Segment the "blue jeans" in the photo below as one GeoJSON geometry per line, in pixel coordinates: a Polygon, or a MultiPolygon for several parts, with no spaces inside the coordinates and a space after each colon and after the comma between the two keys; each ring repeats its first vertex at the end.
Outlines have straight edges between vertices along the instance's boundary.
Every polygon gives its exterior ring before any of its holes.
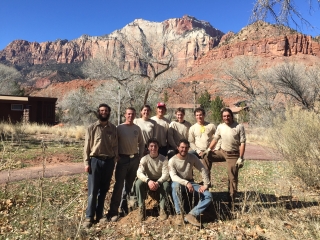
{"type": "MultiPolygon", "coordinates": [[[[188,213],[193,215],[196,217],[200,215],[210,204],[212,200],[212,196],[210,192],[207,190],[203,193],[199,193],[199,191],[200,185],[193,182],[189,182],[193,185],[194,190],[193,194],[197,194],[193,197],[199,196],[199,200],[198,204],[188,213]]],[[[183,193],[188,193],[188,189],[184,186],[176,182],[172,182],[172,195],[176,214],[180,214],[181,213],[181,209],[179,208],[183,207],[183,205],[182,201],[183,193]]]]}
{"type": "Polygon", "coordinates": [[[111,178],[112,178],[114,167],[115,166],[114,159],[105,160],[101,160],[96,158],[91,158],[90,163],[90,167],[91,171],[88,175],[88,206],[86,210],[86,218],[94,219],[95,215],[97,220],[103,218],[104,203],[107,192],[109,190],[111,178]]]}
{"type": "Polygon", "coordinates": [[[132,159],[128,156],[121,156],[118,162],[117,162],[115,174],[115,179],[116,183],[115,183],[113,192],[110,205],[110,209],[108,215],[112,217],[113,216],[118,215],[118,207],[122,208],[127,214],[128,210],[127,201],[127,196],[130,192],[134,181],[136,177],[138,166],[139,168],[140,159],[138,155],[135,155],[132,159]]]}

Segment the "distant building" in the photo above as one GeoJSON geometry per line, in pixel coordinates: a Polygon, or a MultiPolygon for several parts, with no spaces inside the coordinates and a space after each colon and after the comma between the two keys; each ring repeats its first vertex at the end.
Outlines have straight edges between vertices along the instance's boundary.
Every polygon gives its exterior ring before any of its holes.
{"type": "Polygon", "coordinates": [[[6,122],[11,121],[12,123],[21,122],[29,122],[34,123],[32,122],[43,124],[50,124],[50,125],[55,123],[55,109],[57,98],[39,97],[28,96],[26,97],[16,96],[12,96],[0,95],[0,121],[4,121],[6,122]]]}

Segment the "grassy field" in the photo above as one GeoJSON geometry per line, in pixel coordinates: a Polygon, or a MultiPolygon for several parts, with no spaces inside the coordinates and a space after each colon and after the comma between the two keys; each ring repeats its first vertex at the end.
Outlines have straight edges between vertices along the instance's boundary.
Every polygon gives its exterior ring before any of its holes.
{"type": "MultiPolygon", "coordinates": [[[[82,223],[86,206],[86,175],[82,174],[75,176],[46,179],[27,180],[2,186],[0,197],[0,238],[7,239],[144,239],[320,239],[320,216],[319,193],[307,189],[299,180],[290,178],[290,169],[285,162],[247,161],[245,166],[240,175],[240,196],[237,202],[235,215],[231,215],[226,203],[227,180],[225,166],[221,163],[214,165],[212,172],[214,186],[211,190],[214,200],[201,218],[204,228],[199,230],[188,224],[182,227],[174,226],[174,216],[170,216],[168,220],[161,222],[157,220],[157,214],[152,212],[145,222],[140,223],[135,221],[136,211],[131,212],[117,223],[95,224],[88,232],[80,227],[82,223]]],[[[108,209],[111,192],[106,199],[106,207],[108,209]]]]}
{"type": "MultiPolygon", "coordinates": [[[[236,202],[235,212],[231,213],[227,206],[227,176],[225,163],[214,163],[212,170],[212,178],[213,186],[210,190],[213,197],[212,203],[200,218],[204,228],[198,229],[193,227],[189,224],[178,228],[175,224],[173,210],[167,220],[161,222],[157,218],[157,210],[147,210],[148,218],[142,223],[136,221],[137,211],[133,211],[116,223],[96,224],[88,231],[81,228],[87,203],[87,177],[85,173],[77,175],[35,180],[28,179],[18,182],[9,182],[0,186],[0,239],[238,239],[320,239],[320,190],[306,185],[300,178],[293,176],[293,165],[288,161],[245,161],[245,167],[240,171],[239,186],[240,195],[236,202]]],[[[45,158],[47,162],[72,161],[81,161],[84,132],[82,127],[70,127],[49,128],[45,126],[13,126],[0,124],[1,136],[1,155],[0,170],[25,167],[33,165],[41,165],[45,158]]],[[[250,140],[265,142],[266,140],[261,137],[263,130],[259,129],[251,133],[250,140]]],[[[105,205],[107,213],[113,188],[113,181],[110,190],[107,196],[105,205]]],[[[195,170],[195,178],[200,182],[199,176],[195,170]]]]}

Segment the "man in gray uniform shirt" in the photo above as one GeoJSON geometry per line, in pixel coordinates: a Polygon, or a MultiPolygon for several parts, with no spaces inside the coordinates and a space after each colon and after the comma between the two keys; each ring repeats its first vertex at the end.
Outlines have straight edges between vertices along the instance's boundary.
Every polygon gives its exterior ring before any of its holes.
{"type": "Polygon", "coordinates": [[[115,173],[115,183],[110,205],[110,209],[108,213],[108,217],[112,221],[117,221],[119,217],[118,214],[118,208],[120,207],[123,212],[128,213],[128,208],[126,198],[130,192],[134,181],[136,177],[136,173],[139,165],[140,160],[143,155],[144,151],[144,143],[140,127],[133,123],[136,113],[135,109],[131,107],[126,109],[125,115],[126,121],[122,124],[117,127],[118,144],[119,154],[119,160],[117,163],[115,173]],[[123,190],[124,184],[125,188],[123,190]]]}
{"type": "Polygon", "coordinates": [[[88,174],[88,206],[86,210],[86,218],[82,226],[86,228],[91,228],[95,215],[98,222],[103,216],[104,203],[107,191],[109,190],[110,182],[112,177],[115,164],[118,154],[118,144],[116,128],[113,124],[108,121],[110,116],[111,108],[106,104],[100,104],[97,111],[99,120],[88,127],[85,137],[84,154],[84,160],[85,170],[88,174]]]}
{"type": "Polygon", "coordinates": [[[162,155],[158,153],[158,148],[159,142],[154,138],[150,138],[147,143],[149,153],[141,159],[137,173],[138,179],[135,184],[138,201],[139,209],[139,215],[138,217],[141,222],[145,216],[145,201],[148,191],[154,191],[160,193],[160,212],[159,217],[161,221],[167,219],[167,215],[165,211],[165,207],[167,198],[170,194],[170,186],[168,181],[169,177],[168,166],[168,160],[162,155]]]}

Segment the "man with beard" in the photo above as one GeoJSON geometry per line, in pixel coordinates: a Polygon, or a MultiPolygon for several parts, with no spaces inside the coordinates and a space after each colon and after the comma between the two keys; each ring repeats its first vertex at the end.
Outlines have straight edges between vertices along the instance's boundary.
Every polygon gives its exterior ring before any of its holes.
{"type": "Polygon", "coordinates": [[[201,223],[197,219],[204,210],[208,207],[212,200],[212,196],[208,189],[210,182],[207,170],[199,159],[193,154],[188,153],[190,147],[190,143],[185,139],[181,139],[177,148],[178,153],[170,159],[168,165],[169,169],[169,173],[172,180],[172,196],[175,210],[177,215],[176,220],[177,225],[183,225],[183,220],[181,216],[183,203],[188,200],[184,199],[183,193],[193,194],[192,197],[195,198],[199,198],[199,202],[189,213],[184,216],[184,221],[188,222],[194,226],[201,227],[201,223]],[[200,171],[204,185],[200,185],[194,182],[193,175],[193,167],[200,171]]]}
{"type": "Polygon", "coordinates": [[[239,169],[243,167],[244,163],[244,157],[246,138],[245,133],[244,126],[234,121],[232,111],[228,108],[224,108],[221,112],[221,117],[223,122],[218,127],[213,139],[208,148],[205,155],[212,155],[212,158],[204,162],[208,165],[206,166],[210,172],[212,165],[212,161],[216,161],[216,159],[221,159],[227,163],[228,180],[229,200],[229,205],[233,211],[234,205],[234,200],[236,196],[238,187],[238,175],[239,169]],[[217,150],[213,150],[217,144],[221,140],[221,147],[217,150]]]}
{"type": "Polygon", "coordinates": [[[115,174],[115,183],[108,214],[108,218],[113,222],[117,221],[119,217],[119,213],[118,211],[119,207],[124,214],[128,214],[127,195],[129,195],[135,179],[140,160],[144,153],[144,147],[145,147],[142,134],[140,127],[133,123],[136,115],[136,110],[132,107],[127,107],[125,114],[126,121],[122,124],[117,127],[117,131],[119,151],[119,160],[116,167],[115,174]]]}
{"type": "Polygon", "coordinates": [[[86,218],[83,225],[86,229],[91,227],[95,216],[98,222],[103,216],[104,203],[107,191],[109,190],[110,182],[112,177],[115,164],[118,157],[118,144],[116,127],[108,121],[110,116],[111,108],[105,103],[99,105],[97,112],[99,120],[88,127],[85,137],[84,154],[84,158],[85,170],[88,174],[88,205],[86,211],[86,218]]]}

